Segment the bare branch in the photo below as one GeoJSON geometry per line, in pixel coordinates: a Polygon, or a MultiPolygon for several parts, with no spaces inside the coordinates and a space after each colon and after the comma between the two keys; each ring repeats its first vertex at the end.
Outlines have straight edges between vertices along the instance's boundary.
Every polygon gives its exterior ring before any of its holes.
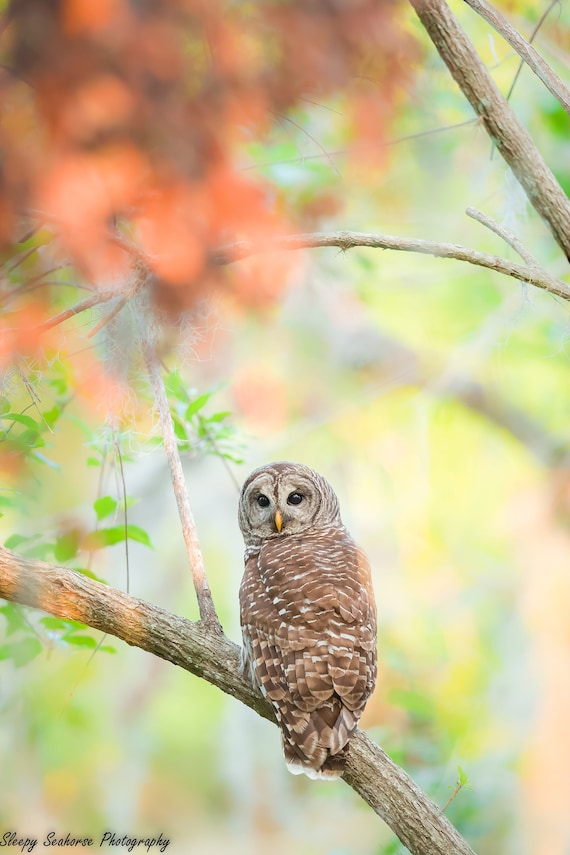
{"type": "Polygon", "coordinates": [[[129,298],[130,297],[126,296],[119,299],[116,305],[106,316],[102,318],[100,322],[87,332],[86,337],[88,339],[93,337],[114,319],[126,304],[129,298]]]}
{"type": "Polygon", "coordinates": [[[43,331],[53,328],[66,320],[97,305],[107,302],[117,296],[116,291],[100,291],[92,296],[76,304],[69,309],[63,311],[57,315],[41,324],[38,330],[43,331]]]}
{"type": "Polygon", "coordinates": [[[447,67],[476,113],[481,117],[488,133],[500,153],[525,191],[530,202],[549,227],[555,239],[570,261],[570,202],[551,171],[538,151],[530,135],[517,118],[489,74],[472,45],[444,0],[409,0],[447,67]]]}
{"type": "Polygon", "coordinates": [[[517,237],[487,215],[475,208],[470,206],[466,210],[466,215],[480,223],[500,237],[523,258],[527,265],[535,268],[539,268],[539,264],[532,254],[528,251],[517,237]]]}
{"type": "Polygon", "coordinates": [[[255,254],[281,250],[292,250],[323,247],[337,247],[343,250],[359,247],[366,247],[427,254],[437,257],[455,259],[489,269],[543,289],[566,299],[570,299],[570,285],[552,276],[545,270],[521,265],[500,257],[481,252],[456,244],[378,234],[345,231],[326,233],[312,233],[284,236],[263,244],[246,241],[239,241],[222,247],[213,253],[211,259],[213,263],[224,265],[238,261],[255,254]]]}
{"type": "MultiPolygon", "coordinates": [[[[532,44],[536,36],[550,13],[555,6],[557,6],[560,0],[551,0],[550,4],[544,11],[538,20],[528,40],[529,44],[532,44]]],[[[507,101],[509,101],[511,97],[520,75],[525,62],[521,59],[506,96],[507,101]]]]}
{"type": "MultiPolygon", "coordinates": [[[[66,568],[19,556],[0,546],[0,597],[40,609],[59,617],[77,620],[181,667],[213,684],[271,721],[275,721],[272,710],[263,698],[242,675],[239,664],[239,647],[210,625],[192,622],[66,568]]],[[[390,827],[413,855],[474,855],[473,851],[437,806],[416,785],[410,777],[360,730],[351,740],[344,779],[390,827]]]]}
{"type": "Polygon", "coordinates": [[[560,103],[570,116],[570,91],[556,73],[529,42],[523,38],[513,26],[506,20],[502,14],[485,0],[464,0],[467,4],[490,24],[511,46],[539,78],[550,92],[560,103]]]}
{"type": "Polygon", "coordinates": [[[146,341],[143,345],[144,356],[152,386],[159,417],[166,455],[169,463],[173,488],[177,504],[182,527],[182,531],[197,597],[201,620],[221,632],[221,627],[215,608],[208,583],[194,519],[190,506],[189,499],[172,420],[159,362],[153,346],[146,341]]]}

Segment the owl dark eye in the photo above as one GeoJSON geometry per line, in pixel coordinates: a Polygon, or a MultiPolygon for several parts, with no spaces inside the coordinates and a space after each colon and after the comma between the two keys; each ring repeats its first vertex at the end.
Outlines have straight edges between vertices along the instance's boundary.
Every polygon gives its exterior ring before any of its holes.
{"type": "Polygon", "coordinates": [[[269,506],[270,502],[267,496],[263,494],[260,494],[257,498],[257,502],[260,507],[264,508],[269,506]]]}
{"type": "Polygon", "coordinates": [[[290,505],[299,505],[303,500],[303,495],[297,492],[292,492],[287,499],[287,503],[290,505]]]}

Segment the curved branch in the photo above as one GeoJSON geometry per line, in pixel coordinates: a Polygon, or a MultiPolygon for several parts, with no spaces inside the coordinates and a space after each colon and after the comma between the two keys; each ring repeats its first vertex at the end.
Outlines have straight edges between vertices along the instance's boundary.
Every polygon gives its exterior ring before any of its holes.
{"type": "MultiPolygon", "coordinates": [[[[194,623],[66,568],[19,556],[0,546],[0,597],[40,609],[59,617],[77,620],[160,657],[208,681],[270,720],[275,721],[271,708],[240,672],[239,647],[206,623],[194,623]]],[[[388,755],[359,730],[351,740],[344,779],[390,827],[413,855],[474,855],[473,851],[441,811],[388,755]]]]}
{"type": "Polygon", "coordinates": [[[465,212],[468,216],[477,221],[493,232],[509,245],[529,266],[539,268],[540,266],[532,254],[527,250],[519,239],[505,228],[476,208],[469,206],[465,212]]]}
{"type": "Polygon", "coordinates": [[[500,92],[472,45],[444,0],[409,0],[451,74],[476,113],[480,116],[491,139],[525,191],[530,202],[548,226],[558,244],[570,261],[570,202],[536,147],[530,135],[514,114],[506,100],[500,92]]]}
{"type": "Polygon", "coordinates": [[[359,247],[366,247],[427,254],[437,257],[455,259],[492,270],[548,291],[566,299],[570,299],[570,285],[552,276],[542,268],[528,267],[491,254],[477,251],[457,244],[379,234],[344,231],[326,233],[312,233],[284,236],[263,244],[247,241],[238,241],[220,248],[211,255],[211,262],[222,265],[233,263],[255,254],[281,250],[292,250],[323,247],[337,247],[343,250],[359,247]]]}
{"type": "Polygon", "coordinates": [[[559,102],[570,116],[570,92],[564,83],[555,72],[530,43],[523,38],[518,32],[504,17],[500,12],[484,0],[464,0],[467,4],[482,17],[504,38],[559,102]]]}

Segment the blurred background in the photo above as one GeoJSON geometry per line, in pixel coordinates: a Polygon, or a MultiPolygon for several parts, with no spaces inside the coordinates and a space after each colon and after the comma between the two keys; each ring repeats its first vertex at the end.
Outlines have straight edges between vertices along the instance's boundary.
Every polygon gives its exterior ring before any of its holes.
{"type": "MultiPolygon", "coordinates": [[[[569,309],[565,301],[489,271],[450,260],[370,249],[265,252],[214,270],[210,251],[239,237],[263,246],[277,234],[342,228],[453,242],[518,260],[511,247],[463,213],[472,204],[514,232],[551,274],[568,279],[566,263],[434,52],[407,5],[267,3],[100,3],[62,2],[49,7],[30,1],[4,5],[2,92],[3,311],[0,536],[14,550],[69,565],[125,589],[124,505],[127,497],[130,593],[194,620],[198,613],[152,398],[140,357],[140,340],[152,339],[160,352],[190,495],[213,594],[225,632],[239,642],[238,594],[244,551],[236,519],[239,487],[252,468],[274,459],[300,460],[324,474],[339,495],[344,521],[371,558],[379,613],[379,679],[361,724],[440,806],[446,804],[462,769],[469,781],[445,811],[480,855],[564,855],[570,851],[570,626],[569,309]],[[124,290],[126,246],[147,253],[153,276],[147,289],[124,290]],[[106,288],[117,289],[112,300],[51,325],[48,321],[106,288]]],[[[144,653],[100,634],[0,601],[0,833],[98,835],[104,831],[170,838],[169,853],[299,853],[303,855],[393,855],[406,851],[383,823],[345,784],[294,779],[285,769],[277,729],[205,682],[144,653]]],[[[510,100],[567,193],[569,117],[528,70],[523,70],[510,100]]],[[[503,93],[508,91],[518,67],[516,55],[465,4],[451,5],[503,93]]],[[[562,4],[545,18],[534,43],[564,79],[570,66],[570,14],[562,4]]],[[[548,7],[528,1],[497,4],[527,38],[548,7]]]]}

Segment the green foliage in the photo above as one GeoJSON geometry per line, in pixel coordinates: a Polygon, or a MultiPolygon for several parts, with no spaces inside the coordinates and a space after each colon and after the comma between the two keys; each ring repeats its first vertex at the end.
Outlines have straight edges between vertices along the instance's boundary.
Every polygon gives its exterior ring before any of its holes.
{"type": "Polygon", "coordinates": [[[37,656],[42,652],[43,648],[41,642],[33,636],[30,636],[11,643],[0,645],[0,660],[10,660],[16,668],[27,665],[37,656]]]}
{"type": "Polygon", "coordinates": [[[243,463],[243,445],[236,430],[230,423],[231,412],[223,409],[206,416],[204,410],[219,390],[215,388],[205,393],[199,394],[185,384],[178,371],[172,371],[166,376],[165,385],[169,396],[170,410],[180,453],[203,454],[211,454],[237,464],[243,463]]]}
{"type": "Polygon", "coordinates": [[[117,544],[123,542],[127,539],[135,541],[152,548],[152,544],[149,536],[147,532],[138,526],[130,524],[126,526],[116,526],[98,529],[90,533],[85,537],[83,545],[86,550],[94,550],[117,544]]]}
{"type": "MultiPolygon", "coordinates": [[[[133,451],[125,446],[120,435],[101,433],[69,407],[71,399],[69,367],[55,359],[18,374],[5,386],[0,401],[0,449],[16,457],[23,472],[39,486],[42,482],[42,466],[61,472],[60,464],[39,450],[57,447],[61,434],[66,435],[71,424],[83,434],[86,466],[104,468],[108,465],[111,447],[115,449],[114,467],[118,469],[133,456],[133,451]]],[[[94,515],[92,530],[86,529],[83,523],[72,524],[64,517],[52,527],[34,531],[30,523],[33,519],[34,492],[9,490],[0,493],[0,507],[4,510],[8,524],[21,525],[26,519],[26,530],[17,529],[6,535],[4,545],[24,556],[65,564],[72,563],[73,569],[98,581],[103,581],[89,566],[94,555],[119,544],[134,542],[153,549],[151,535],[145,528],[128,520],[127,512],[136,502],[136,496],[101,494],[92,503],[94,515]],[[102,524],[112,517],[113,525],[102,524]]],[[[8,602],[0,608],[9,642],[0,646],[0,658],[19,668],[29,663],[53,643],[75,649],[115,653],[115,647],[99,643],[86,627],[74,621],[48,616],[38,617],[37,612],[8,602]]],[[[233,460],[237,459],[237,434],[229,423],[230,412],[218,410],[208,415],[203,411],[218,389],[200,394],[188,389],[179,372],[168,373],[166,384],[170,396],[174,422],[181,449],[192,454],[215,454],[233,460]]],[[[154,445],[155,437],[149,434],[140,447],[154,445]]]]}
{"type": "Polygon", "coordinates": [[[118,505],[118,501],[110,496],[103,496],[94,501],[93,505],[97,518],[98,522],[113,513],[114,513],[118,505]]]}
{"type": "Polygon", "coordinates": [[[461,788],[468,789],[473,789],[470,783],[468,776],[460,765],[457,766],[458,777],[456,786],[461,788]]]}

